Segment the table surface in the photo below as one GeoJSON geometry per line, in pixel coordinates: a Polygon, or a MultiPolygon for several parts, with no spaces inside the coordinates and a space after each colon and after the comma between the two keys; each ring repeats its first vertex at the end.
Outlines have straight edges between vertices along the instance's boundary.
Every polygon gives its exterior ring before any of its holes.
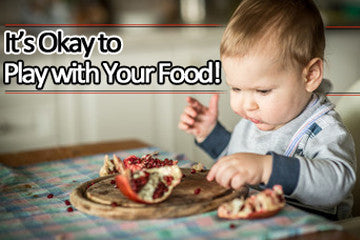
{"type": "MultiPolygon", "coordinates": [[[[54,161],[64,159],[90,155],[121,150],[133,149],[136,148],[147,147],[150,145],[145,143],[138,140],[133,139],[131,140],[127,140],[108,142],[94,143],[81,145],[60,147],[32,151],[24,152],[1,154],[0,157],[0,163],[4,164],[8,166],[14,167],[43,162],[54,161]]],[[[359,239],[345,231],[338,231],[332,230],[330,231],[319,232],[288,238],[291,239],[339,239],[359,239]]]]}

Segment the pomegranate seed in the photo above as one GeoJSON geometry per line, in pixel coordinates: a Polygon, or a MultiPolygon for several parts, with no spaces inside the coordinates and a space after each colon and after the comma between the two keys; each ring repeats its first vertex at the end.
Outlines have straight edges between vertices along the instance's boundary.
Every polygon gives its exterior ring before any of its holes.
{"type": "Polygon", "coordinates": [[[111,184],[115,184],[117,182],[115,180],[111,180],[111,184]]]}
{"type": "Polygon", "coordinates": [[[230,224],[229,227],[231,229],[235,229],[236,227],[236,225],[234,224],[230,224]]]}
{"type": "Polygon", "coordinates": [[[174,177],[172,176],[164,176],[163,178],[166,182],[166,183],[169,187],[174,179],[174,177]]]}
{"type": "Polygon", "coordinates": [[[47,198],[49,198],[49,199],[54,197],[54,195],[53,194],[49,194],[48,193],[47,198]]]}
{"type": "Polygon", "coordinates": [[[195,169],[191,169],[191,174],[195,174],[196,172],[196,170],[195,169]]]}
{"type": "Polygon", "coordinates": [[[148,172],[145,172],[145,174],[146,175],[135,179],[131,179],[130,181],[130,185],[133,190],[137,193],[144,187],[149,180],[149,175],[151,174],[146,174],[148,172]]]}
{"type": "Polygon", "coordinates": [[[164,183],[160,182],[159,183],[153,194],[153,199],[156,199],[161,197],[165,194],[164,193],[168,191],[168,189],[165,185],[164,183]]]}
{"type": "Polygon", "coordinates": [[[198,188],[194,190],[194,194],[197,195],[202,191],[200,190],[202,189],[198,188]]]}
{"type": "Polygon", "coordinates": [[[119,205],[115,202],[112,202],[111,205],[113,207],[117,207],[119,205]]]}
{"type": "Polygon", "coordinates": [[[71,205],[70,201],[68,200],[63,201],[65,202],[65,205],[71,205]]]}
{"type": "Polygon", "coordinates": [[[67,212],[73,212],[73,208],[72,207],[68,207],[67,210],[67,212]]]}

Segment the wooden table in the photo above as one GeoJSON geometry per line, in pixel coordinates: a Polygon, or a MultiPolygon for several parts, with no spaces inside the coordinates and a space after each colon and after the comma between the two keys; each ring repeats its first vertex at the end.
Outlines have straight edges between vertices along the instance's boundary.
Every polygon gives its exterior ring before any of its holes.
{"type": "MultiPolygon", "coordinates": [[[[136,148],[148,147],[149,145],[145,143],[138,140],[133,139],[131,140],[127,140],[108,142],[96,143],[81,145],[61,147],[51,148],[47,149],[24,152],[13,153],[3,154],[0,155],[0,163],[13,167],[43,162],[60,160],[62,159],[71,158],[102,153],[136,148]]],[[[299,236],[290,238],[288,239],[326,240],[333,239],[337,240],[350,239],[360,239],[356,237],[345,231],[327,231],[323,232],[318,232],[299,236]]]]}

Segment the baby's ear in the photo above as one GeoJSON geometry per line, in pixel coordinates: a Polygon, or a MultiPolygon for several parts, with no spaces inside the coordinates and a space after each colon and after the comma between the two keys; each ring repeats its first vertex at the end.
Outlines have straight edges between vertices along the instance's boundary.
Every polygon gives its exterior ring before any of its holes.
{"type": "Polygon", "coordinates": [[[322,81],[323,77],[323,60],[319,58],[314,58],[310,60],[310,61],[304,69],[303,72],[303,76],[305,83],[306,90],[309,92],[313,92],[314,91],[318,88],[322,81]]]}

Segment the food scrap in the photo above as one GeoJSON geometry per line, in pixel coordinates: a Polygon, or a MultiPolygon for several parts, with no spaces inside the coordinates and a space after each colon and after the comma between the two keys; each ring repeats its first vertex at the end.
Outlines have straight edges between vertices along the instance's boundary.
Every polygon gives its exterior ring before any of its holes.
{"type": "Polygon", "coordinates": [[[229,202],[227,202],[219,206],[218,211],[218,215],[220,218],[233,219],[252,219],[269,217],[276,214],[278,212],[285,206],[285,200],[282,188],[280,185],[276,185],[271,189],[267,189],[255,195],[253,195],[246,199],[237,198],[229,202]]]}
{"type": "Polygon", "coordinates": [[[201,163],[197,163],[191,166],[191,173],[193,174],[198,172],[202,172],[205,171],[205,166],[201,163]]]}

